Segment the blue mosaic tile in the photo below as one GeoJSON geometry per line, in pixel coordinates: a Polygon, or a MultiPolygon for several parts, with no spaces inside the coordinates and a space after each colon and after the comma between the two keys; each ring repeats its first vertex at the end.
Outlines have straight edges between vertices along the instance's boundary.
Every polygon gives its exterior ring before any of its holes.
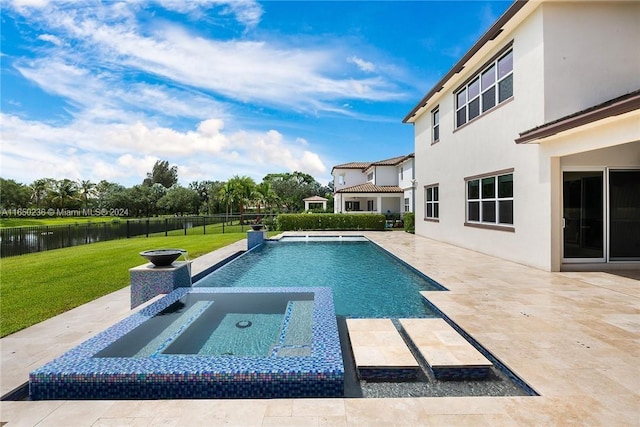
{"type": "Polygon", "coordinates": [[[180,288],[92,338],[30,374],[29,383],[30,395],[33,400],[56,399],[152,399],[175,398],[236,398],[339,397],[344,395],[344,369],[332,297],[330,288],[180,288]],[[307,355],[296,356],[293,348],[283,351],[291,353],[286,357],[279,356],[251,357],[155,354],[145,357],[94,357],[101,351],[132,330],[189,293],[261,293],[265,292],[300,293],[314,293],[312,340],[304,351],[307,355]]]}

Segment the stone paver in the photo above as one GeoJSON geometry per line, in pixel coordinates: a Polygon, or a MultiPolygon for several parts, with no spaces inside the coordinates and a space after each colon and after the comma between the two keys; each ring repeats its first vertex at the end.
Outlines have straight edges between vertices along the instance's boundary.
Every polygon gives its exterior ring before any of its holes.
{"type": "MultiPolygon", "coordinates": [[[[448,288],[449,292],[427,292],[427,298],[457,324],[538,392],[541,396],[413,398],[387,399],[323,399],[160,401],[88,401],[0,402],[0,420],[9,426],[58,425],[75,426],[142,425],[250,425],[431,426],[640,426],[640,282],[632,278],[606,273],[550,273],[399,231],[342,234],[364,234],[403,260],[448,288]]],[[[130,314],[128,289],[126,288],[37,325],[0,339],[2,394],[25,382],[30,371],[130,314]]],[[[204,267],[223,255],[217,251],[193,262],[194,269],[204,267]]],[[[225,248],[224,253],[233,253],[233,248],[225,248]]]]}
{"type": "Polygon", "coordinates": [[[433,368],[492,367],[491,361],[487,360],[483,355],[448,324],[442,319],[434,318],[432,319],[400,319],[400,323],[413,343],[429,365],[433,368]]]}
{"type": "Polygon", "coordinates": [[[356,367],[362,379],[368,376],[376,376],[375,371],[386,371],[390,376],[392,371],[401,368],[407,368],[417,372],[419,365],[390,319],[347,319],[346,321],[356,367]]]}

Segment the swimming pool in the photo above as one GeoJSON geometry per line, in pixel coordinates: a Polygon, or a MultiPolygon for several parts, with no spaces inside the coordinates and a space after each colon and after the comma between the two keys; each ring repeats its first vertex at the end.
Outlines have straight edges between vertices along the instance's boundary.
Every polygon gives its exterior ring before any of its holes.
{"type": "Polygon", "coordinates": [[[429,290],[446,290],[445,288],[392,255],[366,238],[354,236],[346,237],[303,237],[284,237],[278,241],[267,241],[262,245],[253,249],[194,283],[193,287],[256,287],[273,286],[286,287],[315,286],[331,288],[337,315],[354,318],[383,318],[440,317],[425,302],[419,292],[429,290]]]}

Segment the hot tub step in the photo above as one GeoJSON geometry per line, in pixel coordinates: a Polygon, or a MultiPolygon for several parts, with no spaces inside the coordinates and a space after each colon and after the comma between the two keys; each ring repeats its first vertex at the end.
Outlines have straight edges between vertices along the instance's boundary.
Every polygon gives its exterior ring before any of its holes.
{"type": "Polygon", "coordinates": [[[486,358],[472,345],[467,341],[442,318],[420,318],[418,319],[404,319],[398,320],[405,332],[432,370],[436,379],[450,380],[455,379],[476,379],[485,378],[490,372],[492,363],[486,358]]]}
{"type": "Polygon", "coordinates": [[[282,327],[278,341],[272,348],[270,352],[271,356],[284,357],[307,356],[311,354],[311,349],[313,322],[313,313],[314,301],[298,300],[289,302],[286,309],[282,327]]]}
{"type": "Polygon", "coordinates": [[[359,378],[367,380],[405,380],[415,378],[420,368],[418,363],[390,319],[347,319],[346,321],[357,371],[359,378]]]}

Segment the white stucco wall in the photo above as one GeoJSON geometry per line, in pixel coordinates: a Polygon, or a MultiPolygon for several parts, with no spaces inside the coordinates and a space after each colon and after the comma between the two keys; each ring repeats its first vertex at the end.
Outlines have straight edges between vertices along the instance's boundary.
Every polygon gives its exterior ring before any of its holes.
{"type": "Polygon", "coordinates": [[[375,185],[384,186],[394,185],[398,185],[398,168],[395,166],[375,166],[375,185]]]}
{"type": "Polygon", "coordinates": [[[542,6],[544,17],[544,43],[545,55],[544,59],[545,87],[545,123],[553,120],[593,106],[640,88],[640,1],[607,2],[549,2],[542,6]]]}
{"type": "Polygon", "coordinates": [[[431,114],[425,113],[415,122],[417,191],[416,196],[416,233],[525,264],[550,270],[550,168],[539,168],[538,145],[518,145],[513,142],[521,132],[544,123],[543,75],[544,57],[542,41],[542,11],[538,7],[512,34],[505,34],[492,51],[458,76],[459,82],[448,86],[453,88],[480,69],[504,44],[513,39],[514,65],[514,98],[455,131],[454,97],[452,90],[445,90],[426,111],[430,111],[438,104],[440,111],[440,142],[431,145],[431,114]],[[464,226],[466,211],[464,177],[514,168],[514,232],[501,231],[464,226]],[[439,222],[424,221],[424,185],[439,184],[439,222]]]}
{"type": "Polygon", "coordinates": [[[414,176],[414,159],[410,158],[401,164],[396,168],[398,186],[403,189],[411,188],[412,184],[412,180],[414,176]],[[400,168],[403,168],[403,175],[401,180],[400,173],[400,168]]]}
{"type": "Polygon", "coordinates": [[[334,182],[334,190],[336,191],[344,188],[366,183],[367,181],[366,176],[361,169],[339,169],[335,168],[333,172],[334,182]],[[344,174],[344,183],[339,185],[339,176],[344,174]]]}

